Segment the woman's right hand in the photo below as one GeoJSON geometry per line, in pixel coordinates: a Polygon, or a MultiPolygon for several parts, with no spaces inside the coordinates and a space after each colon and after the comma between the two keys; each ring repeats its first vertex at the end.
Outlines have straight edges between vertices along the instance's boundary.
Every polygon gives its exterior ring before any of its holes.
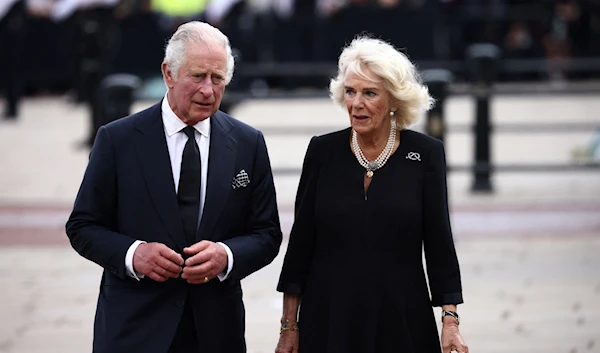
{"type": "Polygon", "coordinates": [[[276,348],[274,353],[298,353],[299,341],[299,331],[285,331],[280,334],[280,337],[276,348]]]}

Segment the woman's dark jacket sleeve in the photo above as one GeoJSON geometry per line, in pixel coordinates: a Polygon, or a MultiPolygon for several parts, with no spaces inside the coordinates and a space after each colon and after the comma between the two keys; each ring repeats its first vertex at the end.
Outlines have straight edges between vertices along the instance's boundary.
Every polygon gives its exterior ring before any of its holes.
{"type": "Polygon", "coordinates": [[[463,303],[459,266],[452,235],[449,216],[447,195],[446,168],[445,154],[443,145],[440,140],[435,140],[436,144],[430,151],[427,168],[425,172],[423,188],[423,210],[424,248],[432,302],[433,307],[448,304],[458,304],[463,303]]]}
{"type": "Polygon", "coordinates": [[[318,137],[313,137],[310,142],[305,157],[295,202],[295,217],[293,226],[290,235],[289,242],[277,288],[278,291],[293,294],[302,294],[305,286],[310,269],[315,243],[316,232],[315,219],[316,182],[318,177],[319,169],[319,156],[317,151],[318,137]]]}

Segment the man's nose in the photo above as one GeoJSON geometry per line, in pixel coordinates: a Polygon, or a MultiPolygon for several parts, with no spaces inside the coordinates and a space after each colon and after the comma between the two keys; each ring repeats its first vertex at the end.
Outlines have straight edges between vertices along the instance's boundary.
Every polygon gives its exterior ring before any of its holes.
{"type": "Polygon", "coordinates": [[[211,96],[213,92],[212,82],[210,78],[208,77],[207,76],[200,84],[200,85],[199,89],[200,93],[207,97],[211,96]]]}

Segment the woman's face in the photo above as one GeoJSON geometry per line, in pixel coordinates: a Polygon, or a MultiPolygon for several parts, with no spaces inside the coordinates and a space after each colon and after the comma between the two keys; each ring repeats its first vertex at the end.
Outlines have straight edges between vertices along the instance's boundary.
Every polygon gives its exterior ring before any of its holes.
{"type": "Polygon", "coordinates": [[[362,72],[370,79],[365,79],[359,76],[352,71],[348,71],[345,78],[344,99],[349,115],[352,128],[360,135],[366,137],[389,133],[391,102],[390,95],[384,87],[383,80],[373,74],[368,67],[362,66],[362,72]]]}

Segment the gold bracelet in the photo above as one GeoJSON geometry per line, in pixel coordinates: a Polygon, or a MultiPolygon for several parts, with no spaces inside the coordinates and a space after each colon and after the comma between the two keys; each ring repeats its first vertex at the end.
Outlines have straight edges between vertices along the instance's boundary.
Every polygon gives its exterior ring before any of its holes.
{"type": "Polygon", "coordinates": [[[289,325],[286,321],[286,323],[282,324],[280,330],[280,334],[284,332],[285,331],[299,331],[299,328],[297,323],[292,324],[294,325],[289,325]]]}

